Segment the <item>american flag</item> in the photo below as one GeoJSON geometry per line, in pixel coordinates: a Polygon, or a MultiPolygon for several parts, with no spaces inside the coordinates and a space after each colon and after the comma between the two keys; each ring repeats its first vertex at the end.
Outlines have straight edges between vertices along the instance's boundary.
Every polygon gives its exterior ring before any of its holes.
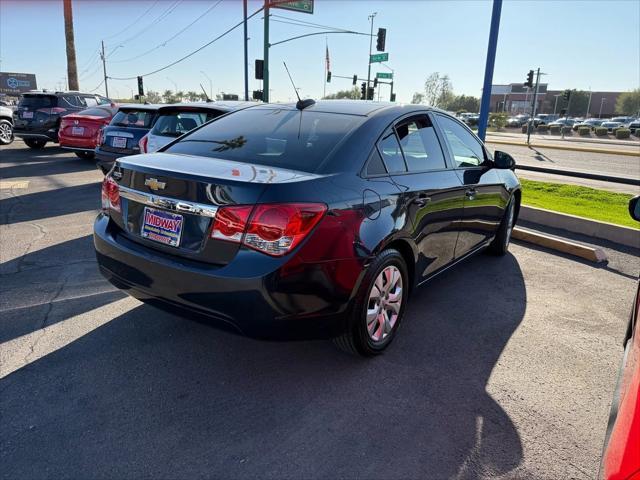
{"type": "Polygon", "coordinates": [[[329,54],[328,45],[326,47],[326,70],[329,71],[330,71],[330,58],[329,54]]]}

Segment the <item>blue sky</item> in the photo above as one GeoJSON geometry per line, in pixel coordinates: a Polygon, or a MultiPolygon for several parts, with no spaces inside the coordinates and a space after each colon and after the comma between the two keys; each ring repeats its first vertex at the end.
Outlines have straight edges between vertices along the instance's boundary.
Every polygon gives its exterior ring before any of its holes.
{"type": "MultiPolygon", "coordinates": [[[[527,70],[540,66],[548,75],[544,79],[554,89],[574,88],[613,91],[629,90],[640,86],[640,4],[637,0],[601,1],[504,0],[493,83],[524,82],[527,70]]],[[[271,12],[283,17],[364,32],[369,30],[368,14],[377,12],[374,27],[387,27],[388,65],[395,70],[395,88],[399,101],[410,101],[413,92],[422,90],[425,77],[436,71],[449,74],[455,92],[479,96],[483,78],[491,10],[491,1],[414,1],[316,0],[314,15],[275,10],[271,12]]],[[[162,44],[214,5],[216,0],[141,0],[74,0],[74,25],[81,91],[93,90],[102,81],[102,72],[97,53],[102,38],[106,41],[108,75],[116,77],[129,77],[155,70],[203,45],[242,19],[242,1],[224,0],[191,27],[165,45],[138,59],[126,61],[162,44]]],[[[54,89],[64,82],[66,68],[62,0],[0,0],[0,71],[36,73],[39,86],[54,89]]],[[[288,101],[294,94],[282,65],[284,59],[303,95],[318,98],[323,92],[325,41],[328,41],[333,75],[366,75],[369,37],[335,34],[315,36],[271,47],[272,100],[288,101]]],[[[209,89],[209,83],[202,70],[212,79],[214,94],[219,91],[242,94],[243,89],[242,27],[183,62],[164,71],[145,78],[145,88],[161,91],[166,89],[199,90],[199,82],[209,89]]],[[[259,13],[249,23],[250,90],[260,88],[260,82],[253,79],[253,60],[262,57],[263,22],[259,13]]],[[[319,30],[271,21],[271,42],[319,30]]],[[[135,80],[123,81],[109,80],[111,97],[126,97],[137,88],[135,80]]],[[[351,87],[351,81],[335,79],[326,86],[327,93],[351,87]]],[[[249,14],[258,9],[263,2],[249,0],[249,14]]],[[[379,66],[373,66],[372,71],[387,71],[379,66]]]]}

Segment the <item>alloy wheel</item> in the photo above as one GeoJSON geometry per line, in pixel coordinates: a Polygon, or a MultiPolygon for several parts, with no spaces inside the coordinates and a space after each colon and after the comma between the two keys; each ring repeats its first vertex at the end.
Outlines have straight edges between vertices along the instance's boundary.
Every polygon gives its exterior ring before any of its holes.
{"type": "Polygon", "coordinates": [[[7,123],[1,123],[0,126],[0,140],[4,143],[10,143],[10,142],[12,138],[12,130],[11,126],[7,123]]]}
{"type": "Polygon", "coordinates": [[[403,289],[402,276],[400,271],[395,265],[389,265],[382,270],[376,279],[372,288],[369,296],[366,315],[367,329],[370,339],[376,343],[382,342],[391,332],[398,320],[403,298],[403,289]]]}

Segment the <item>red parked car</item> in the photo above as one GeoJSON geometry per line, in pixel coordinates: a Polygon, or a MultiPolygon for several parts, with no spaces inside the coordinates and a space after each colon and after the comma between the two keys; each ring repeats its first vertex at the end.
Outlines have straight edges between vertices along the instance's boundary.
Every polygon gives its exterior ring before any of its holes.
{"type": "MultiPolygon", "coordinates": [[[[601,477],[605,480],[640,480],[640,324],[640,282],[639,280],[624,343],[625,349],[617,387],[612,404],[607,437],[601,467],[601,477]]],[[[640,222],[640,195],[630,201],[629,210],[632,217],[640,222]]]]}
{"type": "Polygon", "coordinates": [[[73,150],[78,157],[88,159],[94,158],[94,150],[98,144],[99,137],[102,127],[108,125],[115,114],[118,108],[115,104],[92,107],[74,114],[70,114],[62,118],[58,134],[60,146],[66,149],[73,150]]]}

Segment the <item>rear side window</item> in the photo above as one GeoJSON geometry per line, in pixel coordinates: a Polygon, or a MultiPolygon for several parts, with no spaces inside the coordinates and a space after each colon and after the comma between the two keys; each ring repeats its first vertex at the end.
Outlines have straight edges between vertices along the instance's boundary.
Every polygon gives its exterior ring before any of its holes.
{"type": "Polygon", "coordinates": [[[378,149],[389,173],[401,173],[406,172],[406,169],[401,149],[394,131],[392,131],[378,143],[378,149]]]}
{"type": "Polygon", "coordinates": [[[67,95],[60,97],[62,104],[61,106],[66,107],[78,108],[87,107],[83,100],[79,96],[73,95],[67,95]]]}
{"type": "Polygon", "coordinates": [[[78,115],[95,116],[106,118],[110,116],[111,116],[111,112],[103,108],[89,108],[78,113],[78,115]]]}
{"type": "Polygon", "coordinates": [[[378,175],[382,175],[387,173],[383,162],[380,154],[377,149],[374,149],[368,160],[366,170],[366,175],[371,176],[378,175]]]}
{"type": "Polygon", "coordinates": [[[170,137],[178,137],[198,127],[213,117],[210,112],[173,112],[160,115],[151,132],[154,135],[170,137]]]}
{"type": "Polygon", "coordinates": [[[275,167],[286,168],[309,172],[321,171],[324,160],[328,158],[336,146],[358,126],[363,122],[364,118],[359,116],[310,111],[302,111],[285,108],[254,107],[227,115],[202,127],[166,149],[167,152],[218,158],[275,167]]]}
{"type": "Polygon", "coordinates": [[[153,122],[155,111],[133,110],[122,110],[118,111],[109,125],[124,127],[150,128],[153,122]]]}
{"type": "Polygon", "coordinates": [[[98,103],[95,98],[96,97],[81,97],[81,98],[86,104],[86,105],[90,107],[98,105],[98,103]]]}
{"type": "Polygon", "coordinates": [[[55,96],[39,95],[24,95],[20,100],[18,106],[20,108],[38,109],[43,108],[53,108],[57,106],[57,99],[55,96]]]}
{"type": "Polygon", "coordinates": [[[444,157],[441,147],[431,122],[427,116],[420,116],[400,123],[395,128],[405,159],[408,171],[412,172],[441,169],[446,168],[444,157]]]}

